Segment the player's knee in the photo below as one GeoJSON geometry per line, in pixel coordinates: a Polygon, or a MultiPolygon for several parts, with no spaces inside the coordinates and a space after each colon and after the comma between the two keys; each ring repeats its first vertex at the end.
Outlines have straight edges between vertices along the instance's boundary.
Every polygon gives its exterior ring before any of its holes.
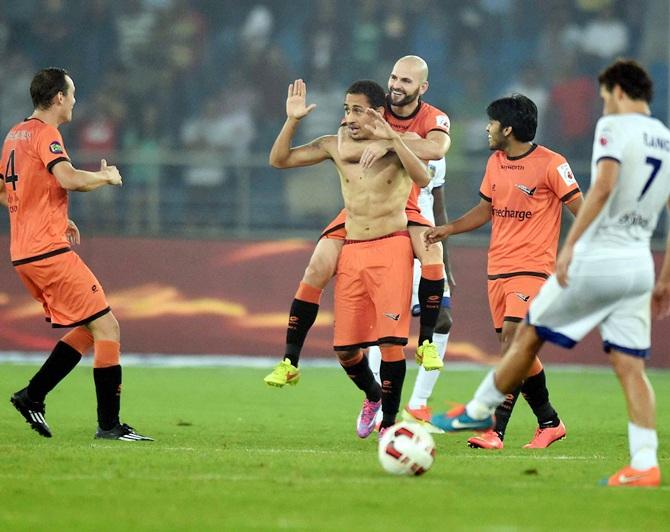
{"type": "Polygon", "coordinates": [[[317,260],[311,260],[306,269],[302,281],[316,288],[324,289],[334,274],[336,265],[332,265],[326,260],[321,259],[317,260]]]}
{"type": "Polygon", "coordinates": [[[108,340],[118,342],[120,342],[120,327],[118,322],[112,312],[110,312],[88,324],[88,327],[96,341],[101,340],[108,340]]]}
{"type": "Polygon", "coordinates": [[[435,264],[443,264],[443,251],[442,244],[438,242],[432,245],[426,250],[424,245],[420,252],[416,253],[419,260],[423,266],[435,264]]]}
{"type": "Polygon", "coordinates": [[[612,352],[610,355],[610,362],[615,372],[620,379],[636,374],[640,374],[644,372],[644,359],[623,353],[617,352],[612,352]]]}
{"type": "Polygon", "coordinates": [[[452,318],[450,313],[448,309],[442,308],[440,311],[435,328],[435,333],[442,334],[448,334],[452,326],[452,318]]]}
{"type": "Polygon", "coordinates": [[[362,359],[363,355],[361,349],[353,349],[355,350],[340,351],[336,351],[336,355],[339,361],[342,366],[347,367],[355,364],[362,359]]]}

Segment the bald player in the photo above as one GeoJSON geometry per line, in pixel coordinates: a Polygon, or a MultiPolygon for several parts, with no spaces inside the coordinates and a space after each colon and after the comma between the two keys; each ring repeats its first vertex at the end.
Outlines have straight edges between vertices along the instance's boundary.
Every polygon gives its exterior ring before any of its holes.
{"type": "MultiPolygon", "coordinates": [[[[406,145],[422,160],[434,160],[443,158],[450,146],[449,130],[450,126],[449,118],[445,113],[423,101],[422,97],[428,89],[428,68],[424,60],[416,56],[406,56],[396,61],[388,81],[388,91],[385,102],[384,117],[395,131],[412,134],[420,138],[402,138],[406,145]]],[[[347,214],[345,209],[324,230],[317,244],[291,306],[287,332],[287,340],[284,358],[264,380],[267,384],[278,387],[297,383],[300,377],[299,358],[306,337],[317,316],[322,291],[335,273],[337,262],[346,234],[345,224],[347,214]]],[[[445,269],[442,247],[426,250],[421,237],[422,231],[434,225],[421,215],[417,200],[421,188],[413,185],[407,205],[408,228],[414,253],[422,264],[419,297],[421,307],[419,345],[416,355],[417,361],[427,370],[439,370],[444,364],[431,336],[438,324],[438,332],[446,333],[450,324],[447,309],[442,307],[445,281],[445,269]]],[[[368,168],[394,149],[393,143],[386,139],[374,139],[366,144],[346,142],[341,147],[343,160],[360,163],[363,168],[368,168]]]]}

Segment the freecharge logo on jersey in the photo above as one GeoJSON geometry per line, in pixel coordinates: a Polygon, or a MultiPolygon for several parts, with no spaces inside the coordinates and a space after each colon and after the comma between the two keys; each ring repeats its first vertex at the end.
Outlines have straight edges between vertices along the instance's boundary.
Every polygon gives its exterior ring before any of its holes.
{"type": "Polygon", "coordinates": [[[59,141],[53,141],[49,146],[49,151],[50,149],[51,153],[57,154],[61,154],[64,152],[63,147],[59,141]]]}
{"type": "Polygon", "coordinates": [[[567,162],[557,166],[557,170],[559,174],[567,185],[570,186],[576,183],[575,177],[568,163],[567,162]]]}

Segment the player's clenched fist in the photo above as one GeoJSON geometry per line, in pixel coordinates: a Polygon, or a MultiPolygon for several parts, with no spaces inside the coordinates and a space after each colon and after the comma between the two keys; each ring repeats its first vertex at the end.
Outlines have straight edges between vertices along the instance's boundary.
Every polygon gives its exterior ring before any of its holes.
{"type": "Polygon", "coordinates": [[[316,104],[306,105],[306,95],[307,91],[305,82],[300,78],[289,85],[288,90],[288,94],[286,104],[286,109],[287,117],[299,120],[309,114],[312,110],[316,108],[316,104]]]}

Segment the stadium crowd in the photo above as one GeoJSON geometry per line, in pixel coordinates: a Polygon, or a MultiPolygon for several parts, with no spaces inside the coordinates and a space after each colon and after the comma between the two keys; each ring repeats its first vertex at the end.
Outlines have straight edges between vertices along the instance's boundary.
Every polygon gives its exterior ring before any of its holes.
{"type": "MultiPolygon", "coordinates": [[[[78,79],[77,121],[63,132],[73,153],[94,163],[99,154],[120,153],[119,162],[126,178],[127,199],[121,202],[114,192],[102,193],[86,207],[74,203],[74,213],[91,218],[90,228],[97,228],[92,213],[112,204],[98,230],[122,220],[128,233],[165,232],[165,210],[185,227],[227,226],[239,219],[239,198],[248,182],[241,179],[236,164],[253,159],[254,224],[275,224],[290,211],[292,188],[270,168],[262,168],[272,141],[283,121],[285,88],[295,77],[303,77],[309,84],[309,99],[320,107],[301,132],[304,139],[333,131],[340,119],[343,90],[355,79],[368,78],[384,83],[394,59],[411,52],[425,58],[431,69],[431,86],[425,99],[450,113],[453,142],[448,158],[450,165],[470,165],[477,175],[487,155],[484,108],[489,101],[511,91],[525,93],[538,104],[541,128],[537,140],[578,161],[588,160],[594,123],[600,110],[593,74],[614,57],[627,54],[646,62],[658,86],[652,112],[663,119],[668,115],[667,1],[626,2],[619,0],[548,0],[540,5],[532,0],[414,0],[275,0],[244,2],[229,0],[0,0],[0,129],[3,134],[32,108],[25,88],[37,69],[51,65],[66,67],[78,79]]],[[[330,210],[279,222],[280,226],[318,227],[339,205],[330,210]]],[[[453,194],[472,194],[470,183],[454,185],[453,194]]]]}

